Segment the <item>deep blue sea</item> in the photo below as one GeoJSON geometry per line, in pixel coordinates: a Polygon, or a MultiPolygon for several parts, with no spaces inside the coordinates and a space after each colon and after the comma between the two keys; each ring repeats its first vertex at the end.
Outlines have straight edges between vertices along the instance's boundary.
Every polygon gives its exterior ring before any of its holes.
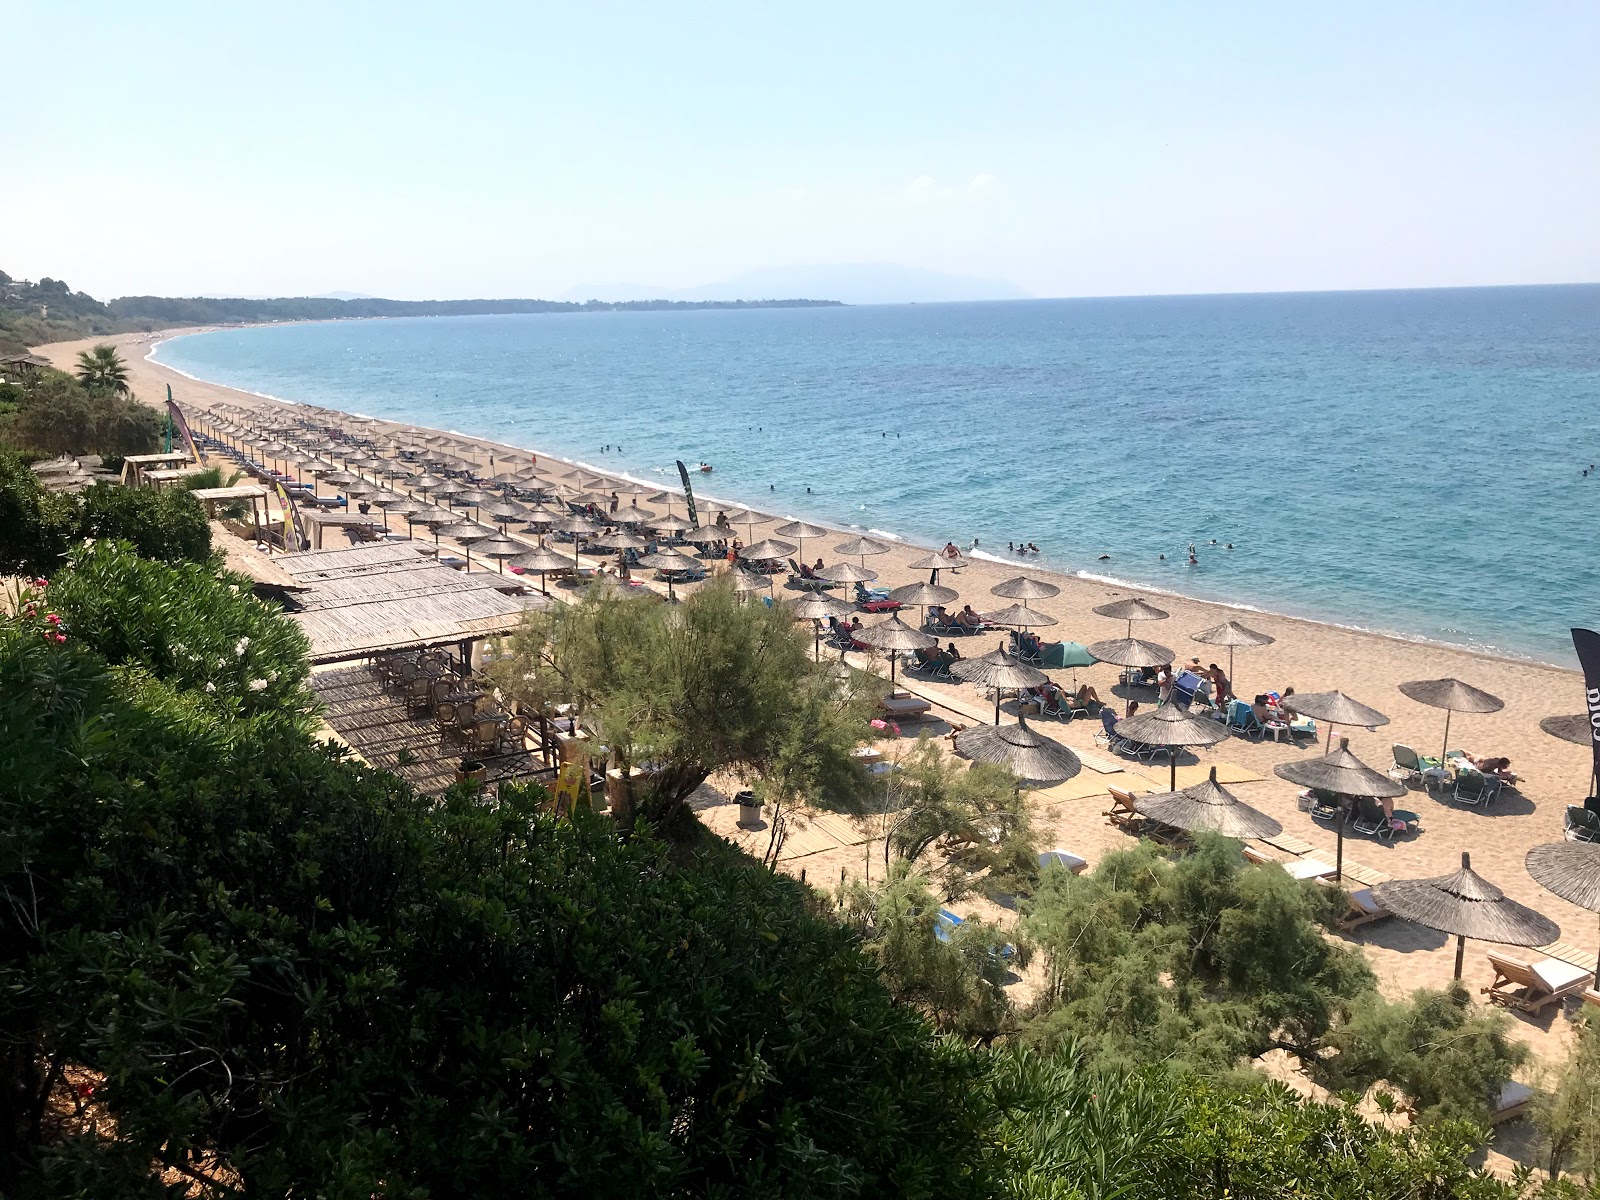
{"type": "Polygon", "coordinates": [[[942,545],[947,538],[1004,556],[1007,541],[1037,542],[1042,564],[1212,599],[1571,664],[1570,625],[1600,622],[1600,476],[1579,473],[1600,455],[1600,285],[1390,292],[1040,301],[777,310],[591,313],[304,324],[217,332],[162,343],[155,359],[195,376],[267,395],[481,435],[675,485],[674,458],[716,465],[702,484],[717,497],[942,545]],[[1199,566],[1186,565],[1187,543],[1199,544],[1199,566]]]}

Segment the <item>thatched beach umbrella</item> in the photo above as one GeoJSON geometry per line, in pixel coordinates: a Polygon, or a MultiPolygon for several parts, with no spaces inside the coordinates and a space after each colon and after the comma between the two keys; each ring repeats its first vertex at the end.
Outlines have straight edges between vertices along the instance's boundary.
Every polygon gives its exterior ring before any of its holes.
{"type": "Polygon", "coordinates": [[[1096,660],[1126,667],[1158,667],[1174,662],[1174,651],[1159,644],[1129,637],[1121,639],[1110,639],[1090,644],[1085,648],[1096,660]]]}
{"type": "Polygon", "coordinates": [[[1376,900],[1393,914],[1427,928],[1457,937],[1454,979],[1461,980],[1466,939],[1518,946],[1540,946],[1559,939],[1561,930],[1554,921],[1506,897],[1501,890],[1471,869],[1469,853],[1461,853],[1461,868],[1452,874],[1427,879],[1390,881],[1373,888],[1376,900]]]}
{"type": "Polygon", "coordinates": [[[1094,607],[1092,612],[1115,619],[1122,619],[1128,622],[1127,637],[1131,639],[1131,623],[1135,621],[1167,619],[1170,614],[1150,604],[1141,598],[1134,597],[1094,607]]]}
{"type": "Polygon", "coordinates": [[[846,562],[825,567],[816,573],[818,578],[826,581],[849,584],[870,582],[877,579],[878,573],[874,570],[846,562]]]}
{"type": "Polygon", "coordinates": [[[508,561],[513,568],[521,568],[524,573],[538,573],[541,577],[541,592],[548,595],[546,575],[550,572],[569,569],[571,565],[564,556],[543,546],[527,550],[508,561]]]}
{"type": "Polygon", "coordinates": [[[1171,777],[1169,787],[1176,791],[1176,766],[1174,750],[1178,748],[1212,746],[1231,737],[1229,731],[1217,722],[1174,704],[1166,704],[1128,717],[1117,723],[1117,736],[1145,745],[1168,748],[1171,777]]]}
{"type": "Polygon", "coordinates": [[[795,620],[812,620],[814,624],[814,659],[820,661],[820,622],[830,618],[850,617],[855,611],[853,606],[823,594],[813,593],[785,603],[786,610],[795,620]]]}
{"type": "MultiPolygon", "coordinates": [[[[1389,718],[1380,712],[1349,697],[1340,691],[1336,690],[1331,692],[1286,696],[1280,700],[1281,707],[1299,715],[1322,721],[1332,726],[1348,726],[1375,729],[1389,723],[1389,718]]],[[[1324,743],[1331,749],[1335,741],[1331,735],[1324,743]]],[[[1361,793],[1376,795],[1380,793],[1361,793]]]]}
{"type": "Polygon", "coordinates": [[[795,552],[796,547],[788,542],[772,539],[765,539],[752,545],[744,546],[739,556],[749,561],[774,561],[779,560],[795,552]]]}
{"type": "Polygon", "coordinates": [[[1008,653],[1003,647],[979,657],[958,660],[950,665],[950,673],[963,681],[994,688],[995,693],[995,723],[999,725],[1001,696],[1004,691],[1037,687],[1049,681],[1049,677],[1043,672],[1008,653]]]}
{"type": "Polygon", "coordinates": [[[864,626],[855,632],[855,640],[874,648],[888,652],[891,670],[890,675],[891,692],[894,685],[896,661],[900,652],[918,649],[928,649],[938,644],[938,639],[906,625],[897,614],[893,614],[888,620],[864,626]]]}
{"type": "Polygon", "coordinates": [[[474,544],[497,536],[497,531],[484,528],[472,522],[462,521],[458,519],[456,523],[445,526],[435,532],[462,545],[466,555],[467,571],[471,571],[471,553],[474,544]]]}
{"type": "Polygon", "coordinates": [[[1398,685],[1401,692],[1417,702],[1447,711],[1440,760],[1445,760],[1448,749],[1450,719],[1454,712],[1485,714],[1501,711],[1505,703],[1499,698],[1454,678],[1439,679],[1402,682],[1398,685]]]}
{"type": "Polygon", "coordinates": [[[952,557],[935,551],[909,564],[906,569],[916,571],[927,570],[931,572],[929,579],[930,584],[937,584],[938,574],[941,570],[955,571],[968,566],[968,560],[959,555],[952,557]]]}
{"type": "Polygon", "coordinates": [[[772,580],[771,576],[740,568],[729,572],[735,592],[746,595],[761,592],[771,594],[772,580]]]}
{"type": "Polygon", "coordinates": [[[701,525],[685,530],[681,535],[682,540],[693,544],[704,545],[726,539],[731,531],[725,528],[714,525],[701,525]]]}
{"type": "Polygon", "coordinates": [[[655,519],[649,523],[649,528],[658,533],[670,536],[676,536],[685,533],[692,528],[688,521],[684,518],[669,514],[655,519]]]}
{"type": "Polygon", "coordinates": [[[669,585],[669,600],[675,601],[675,581],[674,577],[676,573],[698,569],[700,564],[698,559],[668,546],[662,546],[652,553],[638,558],[638,564],[646,568],[663,572],[669,585]]]}
{"type": "Polygon", "coordinates": [[[593,519],[581,513],[571,513],[551,523],[551,529],[556,531],[570,533],[574,536],[573,544],[574,552],[572,565],[575,571],[579,569],[579,545],[580,539],[599,533],[604,527],[593,519]]]}
{"type": "Polygon", "coordinates": [[[989,613],[982,614],[982,619],[989,624],[1001,626],[1018,627],[1026,629],[1036,627],[1051,626],[1058,623],[1054,617],[1032,608],[1023,603],[1016,603],[1004,609],[989,613]]]}
{"type": "Polygon", "coordinates": [[[1005,598],[1023,601],[1052,598],[1058,595],[1061,590],[1058,586],[1024,576],[1018,576],[991,587],[991,594],[1005,598]]]}
{"type": "MultiPolygon", "coordinates": [[[[1279,777],[1301,786],[1349,797],[1369,796],[1377,799],[1398,797],[1406,794],[1407,787],[1384,773],[1364,765],[1348,748],[1348,739],[1341,737],[1326,755],[1274,765],[1273,772],[1279,777]]],[[[1348,820],[1348,810],[1340,813],[1336,828],[1337,842],[1335,880],[1342,880],[1342,856],[1345,826],[1348,820]]]]}
{"type": "Polygon", "coordinates": [[[902,605],[916,605],[919,609],[920,617],[919,624],[925,624],[927,606],[935,604],[942,605],[947,604],[958,598],[958,592],[953,589],[929,583],[912,583],[889,591],[889,599],[902,605]]]}
{"type": "Polygon", "coordinates": [[[643,550],[649,545],[647,539],[620,528],[605,532],[598,536],[590,538],[588,544],[592,547],[612,550],[617,553],[619,572],[624,568],[626,551],[631,550],[643,550]]]}
{"type": "Polygon", "coordinates": [[[864,560],[867,555],[877,555],[889,552],[890,546],[877,540],[865,537],[858,537],[835,547],[834,552],[842,555],[859,557],[864,568],[864,560]]]}
{"type": "Polygon", "coordinates": [[[505,560],[513,558],[523,553],[527,548],[522,544],[502,535],[490,537],[478,543],[475,548],[481,557],[495,559],[500,573],[505,572],[505,560]]]}
{"type": "Polygon", "coordinates": [[[773,532],[776,537],[787,538],[794,537],[799,545],[800,557],[804,558],[804,539],[826,536],[829,532],[827,528],[799,520],[795,520],[776,527],[773,532]]]}
{"type": "Polygon", "coordinates": [[[1234,674],[1234,650],[1239,647],[1253,648],[1272,644],[1276,640],[1272,636],[1249,628],[1233,620],[1191,635],[1192,640],[1203,644],[1227,647],[1229,659],[1228,678],[1232,681],[1234,674]]]}
{"type": "Polygon", "coordinates": [[[1033,730],[1023,717],[1017,724],[976,726],[957,733],[954,742],[957,754],[972,761],[992,763],[1007,767],[1021,780],[1045,783],[1061,782],[1078,775],[1082,763],[1071,749],[1033,730]]]}
{"type": "Polygon", "coordinates": [[[1143,815],[1160,823],[1190,832],[1206,831],[1241,840],[1276,836],[1283,831],[1281,824],[1269,816],[1245,804],[1218,783],[1214,765],[1208,780],[1184,790],[1142,797],[1134,800],[1134,808],[1143,815]]]}
{"type": "MultiPolygon", "coordinates": [[[[1525,861],[1528,872],[1541,886],[1556,895],[1592,912],[1600,913],[1600,844],[1574,841],[1565,841],[1534,846],[1527,854],[1525,861]]],[[[1600,981],[1600,963],[1596,963],[1596,978],[1600,981]]]]}
{"type": "Polygon", "coordinates": [[[1542,719],[1539,724],[1541,729],[1549,735],[1571,743],[1590,747],[1597,736],[1589,714],[1581,713],[1568,716],[1553,716],[1542,719]]]}

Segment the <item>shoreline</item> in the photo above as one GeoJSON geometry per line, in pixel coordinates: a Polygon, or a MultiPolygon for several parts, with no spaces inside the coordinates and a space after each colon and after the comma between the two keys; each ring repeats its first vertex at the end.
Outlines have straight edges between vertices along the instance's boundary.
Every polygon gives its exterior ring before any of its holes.
{"type": "MultiPolygon", "coordinates": [[[[1171,600],[1220,608],[1235,613],[1305,624],[1408,645],[1432,647],[1489,661],[1543,668],[1581,677],[1581,673],[1571,664],[1554,662],[1499,647],[1489,649],[1401,631],[1337,620],[1315,613],[1282,611],[1245,600],[1203,596],[1083,568],[1048,565],[1022,557],[1007,557],[980,549],[974,553],[962,550],[970,558],[1011,570],[1047,576],[1053,581],[1068,580],[1171,600]]],[[[745,508],[780,521],[804,520],[845,533],[867,536],[927,551],[939,550],[941,543],[889,530],[878,529],[814,513],[775,512],[757,502],[697,490],[696,495],[720,504],[745,508]]],[[[166,341],[226,330],[271,327],[259,323],[251,325],[194,327],[137,336],[152,338],[142,359],[157,371],[168,372],[193,383],[253,400],[299,407],[305,402],[208,380],[156,359],[154,354],[166,341]]],[[[606,478],[656,489],[676,490],[680,485],[641,477],[617,469],[531,447],[514,446],[484,435],[418,424],[414,427],[461,438],[510,453],[520,453],[556,461],[606,478]]],[[[413,422],[352,411],[346,415],[380,421],[393,426],[414,426],[413,422]]],[[[68,343],[54,343],[35,348],[35,353],[68,343]]],[[[350,318],[354,320],[387,320],[395,318],[350,318]]]]}

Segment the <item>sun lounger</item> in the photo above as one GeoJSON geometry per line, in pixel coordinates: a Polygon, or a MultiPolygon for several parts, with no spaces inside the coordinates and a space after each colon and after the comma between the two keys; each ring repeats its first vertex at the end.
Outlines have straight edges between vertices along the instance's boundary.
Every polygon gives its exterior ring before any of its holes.
{"type": "Polygon", "coordinates": [[[1348,906],[1345,914],[1336,921],[1337,929],[1348,932],[1369,923],[1390,917],[1392,913],[1380,903],[1371,889],[1363,888],[1350,892],[1348,896],[1348,906]]]}
{"type": "Polygon", "coordinates": [[[1567,805],[1564,820],[1564,838],[1571,841],[1600,842],[1600,814],[1580,805],[1567,805]]]}
{"type": "Polygon", "coordinates": [[[1513,1080],[1507,1082],[1502,1088],[1491,1117],[1491,1123],[1497,1125],[1524,1115],[1530,1104],[1534,1094],[1531,1087],[1513,1080]]]}
{"type": "Polygon", "coordinates": [[[1486,807],[1498,794],[1501,788],[1501,780],[1486,775],[1467,764],[1458,762],[1455,784],[1451,797],[1461,803],[1475,806],[1482,805],[1486,807]]]}
{"type": "Polygon", "coordinates": [[[1108,823],[1131,832],[1136,832],[1143,823],[1145,818],[1134,807],[1134,794],[1124,789],[1113,787],[1109,789],[1112,806],[1102,814],[1108,817],[1108,823]]]}
{"type": "Polygon", "coordinates": [[[1241,700],[1235,699],[1229,705],[1226,724],[1229,730],[1260,741],[1266,729],[1253,713],[1251,705],[1241,700]]]}
{"type": "Polygon", "coordinates": [[[1087,869],[1087,861],[1081,857],[1062,850],[1057,849],[1040,853],[1039,862],[1041,869],[1053,866],[1059,866],[1074,874],[1079,874],[1087,869]]]}
{"type": "Polygon", "coordinates": [[[931,711],[933,705],[923,698],[905,694],[897,694],[880,698],[878,705],[879,710],[889,717],[898,720],[927,719],[931,711]]]}
{"type": "Polygon", "coordinates": [[[1430,788],[1446,777],[1441,760],[1420,755],[1411,747],[1401,744],[1392,744],[1393,764],[1388,773],[1391,778],[1408,783],[1419,782],[1430,788]]]}
{"type": "Polygon", "coordinates": [[[1546,1006],[1580,994],[1595,982],[1593,973],[1559,959],[1547,958],[1531,963],[1490,951],[1487,956],[1495,971],[1493,984],[1482,990],[1492,1001],[1536,1014],[1546,1006]]]}

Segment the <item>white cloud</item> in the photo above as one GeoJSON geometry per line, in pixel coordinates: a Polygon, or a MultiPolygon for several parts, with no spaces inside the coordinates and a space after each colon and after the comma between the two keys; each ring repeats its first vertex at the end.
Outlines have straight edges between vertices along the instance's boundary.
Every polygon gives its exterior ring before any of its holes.
{"type": "Polygon", "coordinates": [[[988,172],[978,172],[970,181],[967,188],[968,192],[974,194],[988,191],[993,187],[995,180],[993,175],[988,172]]]}

